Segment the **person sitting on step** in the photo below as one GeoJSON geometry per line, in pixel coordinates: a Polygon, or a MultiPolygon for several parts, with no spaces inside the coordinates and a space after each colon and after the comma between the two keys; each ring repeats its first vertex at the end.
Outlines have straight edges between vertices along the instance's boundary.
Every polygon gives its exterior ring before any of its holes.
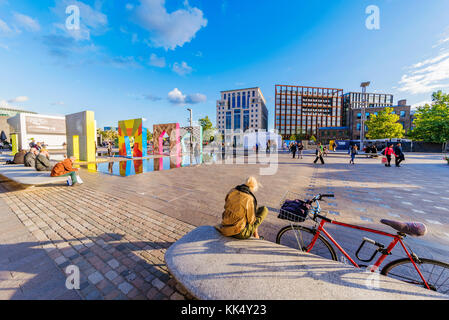
{"type": "Polygon", "coordinates": [[[265,207],[257,207],[257,201],[254,193],[259,189],[259,184],[253,176],[247,179],[245,184],[236,187],[230,190],[226,197],[225,202],[224,211],[222,215],[222,223],[215,227],[222,235],[239,239],[248,239],[252,237],[259,239],[264,239],[259,236],[258,229],[268,214],[268,209],[265,207]]]}

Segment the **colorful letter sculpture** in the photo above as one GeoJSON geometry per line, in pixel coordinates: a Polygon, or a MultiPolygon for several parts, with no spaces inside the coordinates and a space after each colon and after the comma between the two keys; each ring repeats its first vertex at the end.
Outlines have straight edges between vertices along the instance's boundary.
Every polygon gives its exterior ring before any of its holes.
{"type": "Polygon", "coordinates": [[[85,111],[79,113],[71,114],[65,116],[66,122],[66,132],[67,150],[67,154],[69,157],[74,156],[79,160],[83,161],[92,162],[96,162],[96,156],[95,152],[96,146],[96,133],[94,115],[94,111],[85,111]]]}
{"type": "Polygon", "coordinates": [[[118,125],[119,155],[130,158],[135,157],[147,157],[147,129],[142,127],[142,119],[135,119],[129,120],[119,121],[118,125]]]}

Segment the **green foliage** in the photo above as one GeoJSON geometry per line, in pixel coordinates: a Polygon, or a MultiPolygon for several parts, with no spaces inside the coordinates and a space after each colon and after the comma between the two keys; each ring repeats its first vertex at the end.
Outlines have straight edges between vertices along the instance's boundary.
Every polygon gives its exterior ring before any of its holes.
{"type": "Polygon", "coordinates": [[[397,115],[392,113],[394,109],[390,107],[386,107],[377,115],[373,114],[368,121],[365,122],[368,129],[366,136],[369,139],[384,139],[403,138],[405,133],[403,126],[397,121],[401,118],[397,115]]]}
{"type": "Polygon", "coordinates": [[[147,130],[147,143],[148,143],[153,140],[153,134],[149,131],[151,130],[147,130]]]}
{"type": "Polygon", "coordinates": [[[294,141],[296,141],[297,138],[296,135],[295,136],[294,134],[290,136],[289,140],[294,141]]]}
{"type": "Polygon", "coordinates": [[[212,123],[208,117],[207,115],[206,117],[198,120],[199,124],[202,126],[203,130],[203,132],[208,131],[206,130],[212,129],[212,123]]]}
{"type": "Polygon", "coordinates": [[[418,107],[415,116],[414,125],[415,127],[410,134],[413,139],[422,141],[438,143],[443,143],[449,140],[449,94],[445,94],[441,91],[433,93],[432,98],[433,102],[432,105],[427,104],[421,107],[418,107]]]}
{"type": "Polygon", "coordinates": [[[110,130],[104,131],[100,129],[97,129],[98,133],[100,133],[103,139],[103,140],[108,141],[115,141],[115,139],[118,139],[118,132],[116,131],[110,130]]]}
{"type": "Polygon", "coordinates": [[[311,141],[316,142],[317,140],[315,136],[313,134],[310,138],[311,141]]]}

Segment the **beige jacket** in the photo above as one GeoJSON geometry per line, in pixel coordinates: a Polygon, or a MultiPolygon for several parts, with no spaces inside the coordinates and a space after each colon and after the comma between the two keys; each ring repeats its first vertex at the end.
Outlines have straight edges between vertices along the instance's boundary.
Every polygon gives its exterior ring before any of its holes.
{"type": "Polygon", "coordinates": [[[233,236],[241,233],[245,228],[247,224],[254,224],[256,219],[255,214],[254,200],[252,196],[246,193],[233,189],[227,194],[225,201],[224,211],[222,215],[222,223],[215,227],[225,236],[233,236]]]}

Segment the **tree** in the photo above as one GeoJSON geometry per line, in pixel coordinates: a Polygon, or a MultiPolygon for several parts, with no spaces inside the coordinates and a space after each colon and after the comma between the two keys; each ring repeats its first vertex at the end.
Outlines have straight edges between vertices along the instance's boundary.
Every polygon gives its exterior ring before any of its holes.
{"type": "Polygon", "coordinates": [[[445,94],[441,91],[439,91],[432,94],[432,105],[426,104],[425,106],[419,107],[415,113],[415,119],[413,123],[415,127],[411,132],[410,135],[413,139],[422,141],[438,143],[443,143],[449,140],[449,94],[445,94]]]}
{"type": "Polygon", "coordinates": [[[212,123],[208,117],[207,115],[206,117],[198,120],[198,121],[203,129],[203,132],[208,131],[206,130],[212,129],[212,123]]]}
{"type": "Polygon", "coordinates": [[[289,139],[289,140],[294,141],[296,141],[297,138],[296,135],[292,134],[289,139]]]}
{"type": "Polygon", "coordinates": [[[386,107],[377,115],[373,114],[368,121],[365,122],[368,129],[366,135],[367,139],[384,139],[403,138],[405,131],[402,125],[397,121],[401,118],[397,115],[392,113],[394,109],[390,107],[386,107]]]}
{"type": "Polygon", "coordinates": [[[147,129],[147,143],[150,143],[153,139],[153,135],[150,131],[150,130],[147,129]]]}

